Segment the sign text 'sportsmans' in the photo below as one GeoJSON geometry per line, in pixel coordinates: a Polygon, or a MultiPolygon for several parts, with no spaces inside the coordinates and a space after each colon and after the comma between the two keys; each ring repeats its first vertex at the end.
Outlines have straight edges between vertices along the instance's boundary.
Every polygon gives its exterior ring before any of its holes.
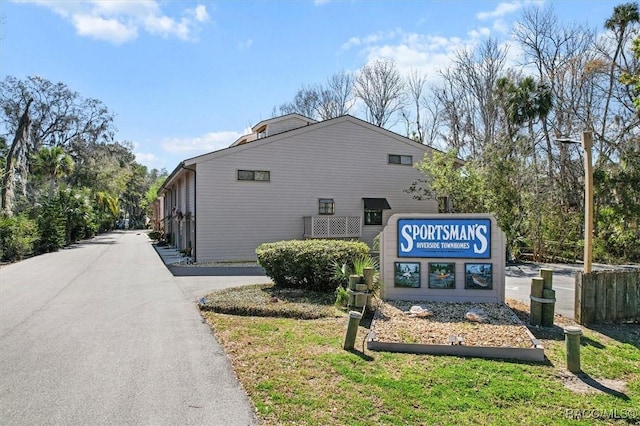
{"type": "Polygon", "coordinates": [[[398,219],[398,257],[407,257],[490,258],[491,227],[489,219],[398,219]]]}

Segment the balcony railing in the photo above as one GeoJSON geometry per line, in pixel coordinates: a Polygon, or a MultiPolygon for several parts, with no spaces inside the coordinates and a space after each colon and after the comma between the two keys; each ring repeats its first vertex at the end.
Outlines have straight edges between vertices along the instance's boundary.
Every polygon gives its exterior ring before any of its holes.
{"type": "Polygon", "coordinates": [[[361,237],[361,217],[357,216],[316,216],[304,217],[304,238],[357,238],[361,237]]]}

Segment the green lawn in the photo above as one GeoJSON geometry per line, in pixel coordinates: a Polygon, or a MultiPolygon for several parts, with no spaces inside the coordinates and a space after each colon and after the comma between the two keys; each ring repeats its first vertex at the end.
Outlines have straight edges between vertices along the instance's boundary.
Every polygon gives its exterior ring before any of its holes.
{"type": "MultiPolygon", "coordinates": [[[[262,286],[228,290],[208,296],[208,309],[222,311],[233,305],[235,314],[207,311],[203,314],[227,352],[240,380],[255,406],[259,417],[265,424],[346,425],[461,425],[638,424],[640,420],[640,325],[632,325],[584,329],[581,354],[582,368],[585,374],[580,380],[566,371],[564,340],[561,327],[531,331],[544,342],[547,362],[541,364],[454,357],[375,352],[365,350],[364,341],[368,328],[360,326],[355,351],[342,350],[348,319],[345,312],[332,307],[331,298],[309,295],[279,294],[262,286]],[[593,392],[577,393],[564,386],[567,380],[593,392]],[[253,316],[241,315],[243,299],[253,316]],[[278,309],[282,309],[288,318],[276,317],[278,309]],[[270,317],[258,316],[262,306],[270,317]],[[296,309],[301,317],[317,319],[297,319],[296,309]],[[606,391],[596,393],[594,386],[606,391]]],[[[518,305],[517,314],[526,315],[524,308],[518,305]]]]}

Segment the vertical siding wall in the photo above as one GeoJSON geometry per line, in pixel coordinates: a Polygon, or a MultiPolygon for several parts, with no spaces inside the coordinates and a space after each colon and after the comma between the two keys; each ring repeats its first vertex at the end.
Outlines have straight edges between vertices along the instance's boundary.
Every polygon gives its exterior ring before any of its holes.
{"type": "Polygon", "coordinates": [[[599,324],[625,322],[640,322],[640,270],[634,271],[596,271],[585,274],[579,271],[576,276],[575,299],[574,310],[576,321],[581,324],[599,324]]]}
{"type": "MultiPolygon", "coordinates": [[[[363,216],[363,197],[386,198],[393,210],[384,212],[383,225],[393,212],[437,213],[437,202],[433,200],[419,201],[403,191],[421,175],[414,167],[388,164],[388,154],[412,155],[414,163],[422,160],[426,148],[411,141],[400,141],[351,121],[343,121],[329,126],[315,125],[314,129],[300,134],[282,137],[271,144],[269,138],[215,153],[211,160],[197,163],[198,226],[196,231],[198,261],[222,261],[255,259],[255,247],[264,242],[303,238],[303,217],[318,215],[318,198],[334,198],[336,216],[363,216]],[[237,169],[270,171],[271,182],[237,181],[237,169]]],[[[383,226],[363,226],[362,239],[370,245],[383,226]]]]}

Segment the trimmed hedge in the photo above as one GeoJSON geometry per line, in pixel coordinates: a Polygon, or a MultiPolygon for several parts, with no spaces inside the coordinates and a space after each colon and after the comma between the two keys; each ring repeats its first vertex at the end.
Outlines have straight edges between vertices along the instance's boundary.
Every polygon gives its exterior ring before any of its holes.
{"type": "Polygon", "coordinates": [[[341,279],[335,274],[334,265],[346,263],[359,256],[367,256],[370,250],[366,243],[353,241],[313,239],[315,240],[293,240],[261,244],[256,250],[258,261],[265,271],[266,275],[270,277],[276,285],[284,287],[308,289],[319,291],[334,292],[341,284],[341,279]]]}

